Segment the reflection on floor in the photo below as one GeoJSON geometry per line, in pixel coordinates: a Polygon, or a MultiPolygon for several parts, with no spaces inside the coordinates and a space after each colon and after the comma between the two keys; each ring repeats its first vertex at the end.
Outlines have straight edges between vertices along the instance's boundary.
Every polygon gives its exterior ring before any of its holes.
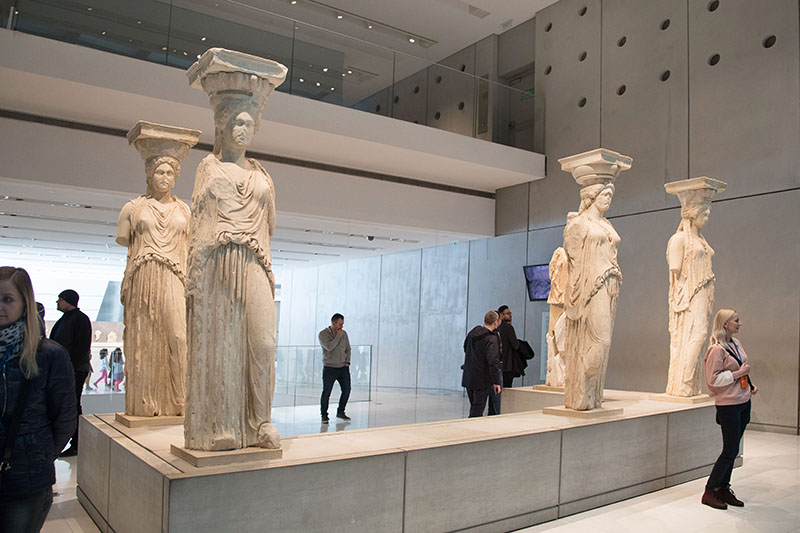
{"type": "MultiPolygon", "coordinates": [[[[672,531],[688,532],[751,531],[800,532],[800,441],[800,437],[748,431],[745,436],[745,465],[735,470],[733,476],[733,489],[746,504],[744,508],[721,511],[702,506],[699,502],[705,480],[699,480],[523,530],[529,532],[550,530],[563,531],[613,531],[617,532],[672,531]]],[[[349,423],[335,418],[336,404],[332,399],[330,408],[331,422],[328,426],[320,424],[319,406],[277,407],[273,410],[273,419],[281,435],[285,436],[417,423],[466,417],[469,405],[462,393],[444,392],[415,392],[411,390],[392,389],[373,392],[372,402],[355,402],[348,405],[347,412],[352,419],[349,423]]],[[[76,478],[75,472],[76,458],[56,461],[57,481],[54,489],[58,494],[43,531],[47,533],[91,532],[99,531],[75,498],[76,478]]]]}

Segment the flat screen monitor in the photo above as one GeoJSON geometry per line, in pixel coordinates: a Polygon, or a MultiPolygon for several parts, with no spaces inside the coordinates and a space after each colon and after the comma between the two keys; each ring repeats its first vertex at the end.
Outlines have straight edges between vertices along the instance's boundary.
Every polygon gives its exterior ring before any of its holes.
{"type": "Polygon", "coordinates": [[[528,293],[530,301],[534,301],[547,300],[550,292],[549,265],[545,264],[542,265],[531,265],[523,267],[528,289],[528,293]]]}

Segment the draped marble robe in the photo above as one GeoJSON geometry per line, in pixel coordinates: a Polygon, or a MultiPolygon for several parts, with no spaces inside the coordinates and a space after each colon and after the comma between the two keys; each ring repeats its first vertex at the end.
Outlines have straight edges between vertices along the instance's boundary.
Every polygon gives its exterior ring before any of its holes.
{"type": "Polygon", "coordinates": [[[273,234],[276,220],[274,187],[271,178],[257,160],[247,159],[249,170],[232,163],[221,163],[213,153],[204,158],[198,167],[192,201],[187,301],[189,361],[185,426],[186,448],[205,450],[228,450],[250,446],[277,447],[280,439],[270,424],[271,409],[275,383],[275,343],[274,284],[270,264],[269,238],[273,234]]]}
{"type": "Polygon", "coordinates": [[[701,393],[703,355],[705,354],[710,328],[714,302],[715,277],[712,270],[712,259],[714,252],[699,231],[692,231],[691,220],[685,217],[674,235],[669,240],[667,250],[668,257],[673,251],[681,254],[680,270],[670,273],[669,305],[670,361],[666,393],[675,396],[687,397],[697,395],[701,393]]]}
{"type": "Polygon", "coordinates": [[[579,214],[568,221],[564,231],[564,247],[568,256],[568,281],[565,293],[565,311],[567,323],[565,359],[565,407],[577,410],[589,410],[601,407],[616,309],[617,298],[622,281],[622,275],[617,262],[617,248],[621,239],[607,218],[590,219],[586,214],[579,214]]]}
{"type": "Polygon", "coordinates": [[[182,415],[184,410],[186,362],[187,357],[185,297],[184,288],[190,210],[184,202],[174,197],[170,203],[162,203],[149,196],[141,196],[126,203],[119,216],[118,235],[129,243],[128,260],[121,288],[121,300],[124,306],[124,342],[126,353],[125,377],[126,383],[125,413],[134,416],[182,415]]]}

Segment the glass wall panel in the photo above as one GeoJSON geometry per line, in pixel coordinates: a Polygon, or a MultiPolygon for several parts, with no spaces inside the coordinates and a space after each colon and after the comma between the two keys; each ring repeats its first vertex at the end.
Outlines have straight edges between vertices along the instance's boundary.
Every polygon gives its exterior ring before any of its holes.
{"type": "Polygon", "coordinates": [[[153,0],[104,0],[100,1],[82,0],[16,0],[17,12],[14,29],[24,32],[122,55],[164,64],[166,60],[169,42],[168,36],[170,13],[170,4],[153,0]]]}
{"type": "MultiPolygon", "coordinates": [[[[290,67],[292,55],[294,26],[293,21],[272,14],[256,7],[226,2],[218,4],[176,0],[172,4],[172,12],[168,59],[167,64],[187,70],[206,49],[214,47],[226,48],[273,60],[290,67]]],[[[278,91],[289,92],[291,72],[278,91]]]]}
{"type": "Polygon", "coordinates": [[[394,52],[356,39],[296,22],[293,70],[291,92],[296,95],[385,115],[389,112],[386,94],[393,82],[393,68],[394,52]]]}

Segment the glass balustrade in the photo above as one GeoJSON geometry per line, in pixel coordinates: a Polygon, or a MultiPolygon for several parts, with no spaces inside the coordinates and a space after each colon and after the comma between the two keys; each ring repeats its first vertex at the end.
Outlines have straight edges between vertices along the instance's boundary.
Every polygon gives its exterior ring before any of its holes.
{"type": "Polygon", "coordinates": [[[500,83],[488,73],[474,72],[474,65],[455,62],[451,59],[436,63],[268,12],[252,2],[225,1],[215,2],[180,0],[0,0],[0,19],[6,28],[183,69],[187,68],[209,47],[224,47],[275,60],[289,67],[287,80],[278,91],[529,150],[533,150],[533,75],[521,78],[512,86],[500,83]]]}

